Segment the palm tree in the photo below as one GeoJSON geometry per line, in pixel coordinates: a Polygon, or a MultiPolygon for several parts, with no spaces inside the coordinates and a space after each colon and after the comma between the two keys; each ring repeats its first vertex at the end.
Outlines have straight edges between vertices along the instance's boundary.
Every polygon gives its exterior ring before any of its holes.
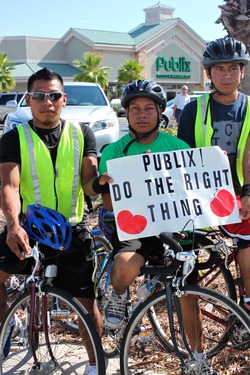
{"type": "MultiPolygon", "coordinates": [[[[215,23],[222,23],[229,36],[233,37],[243,42],[247,47],[248,53],[250,49],[250,0],[224,0],[224,5],[218,6],[221,10],[221,14],[219,18],[215,23]]],[[[250,94],[250,62],[245,69],[245,76],[241,84],[241,91],[246,94],[250,94]]]]}
{"type": "Polygon", "coordinates": [[[143,72],[144,67],[138,63],[138,61],[134,59],[130,59],[132,60],[125,60],[118,70],[118,72],[117,81],[123,83],[128,83],[133,81],[134,80],[143,78],[141,74],[142,70],[143,72]]]}
{"type": "Polygon", "coordinates": [[[12,62],[7,58],[7,54],[0,53],[0,92],[6,92],[10,91],[14,89],[16,84],[14,79],[11,75],[11,72],[15,69],[12,62]]]}
{"type": "Polygon", "coordinates": [[[87,52],[83,55],[85,62],[81,60],[73,60],[73,65],[82,70],[82,72],[78,73],[74,76],[74,81],[83,82],[93,82],[97,83],[104,89],[108,87],[109,83],[108,79],[109,75],[107,71],[112,69],[111,67],[107,66],[101,67],[101,61],[102,57],[99,55],[92,53],[87,52]]]}

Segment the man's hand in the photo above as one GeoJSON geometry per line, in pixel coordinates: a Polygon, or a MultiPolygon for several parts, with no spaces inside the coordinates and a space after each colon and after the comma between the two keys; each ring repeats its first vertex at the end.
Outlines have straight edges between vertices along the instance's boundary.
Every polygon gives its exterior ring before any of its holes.
{"type": "Polygon", "coordinates": [[[109,183],[112,183],[113,181],[111,177],[106,173],[104,173],[104,174],[100,176],[95,178],[92,183],[92,190],[97,194],[101,193],[102,194],[109,193],[109,183]]]}
{"type": "Polygon", "coordinates": [[[8,246],[9,246],[11,250],[20,260],[24,260],[25,258],[22,254],[23,251],[26,254],[30,254],[31,250],[31,248],[29,244],[29,238],[26,232],[20,225],[16,224],[13,225],[8,227],[7,230],[7,237],[6,242],[8,246]]]}
{"type": "Polygon", "coordinates": [[[246,220],[250,219],[250,196],[245,196],[241,197],[241,202],[242,206],[240,210],[240,219],[242,220],[246,220]]]}
{"type": "Polygon", "coordinates": [[[99,181],[100,185],[104,185],[106,183],[113,183],[113,179],[109,176],[107,172],[105,173],[99,177],[99,181]]]}

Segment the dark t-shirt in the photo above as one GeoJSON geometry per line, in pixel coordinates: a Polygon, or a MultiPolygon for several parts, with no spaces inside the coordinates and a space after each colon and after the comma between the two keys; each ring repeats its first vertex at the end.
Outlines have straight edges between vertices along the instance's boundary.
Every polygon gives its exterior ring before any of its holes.
{"type": "MultiPolygon", "coordinates": [[[[0,144],[0,163],[13,162],[21,165],[20,149],[20,145],[18,132],[16,128],[4,134],[1,139],[0,144]]],[[[59,125],[55,128],[51,129],[36,128],[35,130],[44,143],[53,148],[48,148],[50,152],[54,164],[55,162],[57,150],[57,147],[52,147],[57,144],[61,129],[59,125]]],[[[83,156],[97,156],[96,147],[96,142],[94,134],[91,128],[84,125],[80,125],[82,130],[84,139],[84,152],[83,156]]],[[[62,131],[64,126],[65,122],[66,121],[62,120],[62,131]]],[[[29,121],[30,124],[33,129],[32,121],[29,121]]]]}
{"type": "MultiPolygon", "coordinates": [[[[211,145],[216,145],[220,146],[222,150],[226,151],[229,159],[233,182],[236,194],[240,194],[241,189],[240,186],[236,171],[236,159],[238,143],[240,134],[246,113],[247,97],[244,93],[239,93],[238,98],[234,103],[228,105],[219,103],[211,98],[211,104],[212,126],[214,130],[211,145]]],[[[196,147],[195,142],[195,135],[194,131],[197,107],[197,101],[192,101],[184,107],[178,126],[178,137],[188,143],[192,148],[196,147]]]]}

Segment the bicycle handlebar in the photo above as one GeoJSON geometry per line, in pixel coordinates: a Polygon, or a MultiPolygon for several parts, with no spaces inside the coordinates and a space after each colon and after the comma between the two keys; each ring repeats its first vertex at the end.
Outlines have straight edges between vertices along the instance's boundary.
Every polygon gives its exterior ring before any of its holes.
{"type": "Polygon", "coordinates": [[[34,267],[30,276],[27,277],[27,282],[26,280],[27,285],[30,281],[34,281],[35,279],[35,275],[36,271],[39,266],[39,249],[37,245],[33,245],[35,246],[31,249],[31,253],[30,254],[22,253],[25,258],[31,258],[33,257],[35,262],[34,267]]]}
{"type": "Polygon", "coordinates": [[[164,232],[159,235],[160,240],[172,250],[174,254],[173,259],[170,265],[145,265],[141,267],[141,273],[145,274],[156,275],[161,275],[166,276],[174,274],[183,263],[183,261],[181,261],[176,258],[176,254],[182,252],[183,250],[179,242],[174,238],[176,234],[167,232],[164,232]]]}
{"type": "MultiPolygon", "coordinates": [[[[160,234],[160,238],[162,242],[169,246],[171,250],[173,250],[175,254],[183,250],[179,242],[186,239],[192,241],[192,243],[200,243],[204,249],[206,249],[209,254],[209,258],[204,262],[196,262],[194,269],[198,271],[203,270],[210,268],[215,264],[221,259],[220,253],[218,251],[216,244],[212,243],[214,242],[207,237],[215,234],[220,231],[212,230],[199,230],[199,229],[192,232],[164,232],[160,234]]],[[[153,266],[143,266],[141,270],[142,273],[149,273],[153,272],[159,274],[160,271],[162,275],[164,275],[173,273],[177,270],[181,263],[174,259],[171,265],[168,266],[168,271],[166,271],[166,266],[156,266],[159,268],[155,271],[153,266]],[[144,272],[144,267],[147,267],[147,272],[144,272]],[[159,267],[163,267],[161,272],[159,267]]],[[[115,228],[115,220],[114,213],[108,210],[104,215],[104,221],[106,225],[113,229],[115,228]]]]}

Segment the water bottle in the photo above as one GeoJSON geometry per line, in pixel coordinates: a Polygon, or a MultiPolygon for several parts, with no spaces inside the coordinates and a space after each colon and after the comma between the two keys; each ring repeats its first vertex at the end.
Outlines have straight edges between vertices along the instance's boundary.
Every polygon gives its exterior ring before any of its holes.
{"type": "Polygon", "coordinates": [[[143,284],[139,286],[139,287],[136,292],[138,299],[141,301],[145,300],[152,292],[154,288],[158,281],[157,278],[151,278],[153,279],[148,279],[144,280],[143,284]]]}

